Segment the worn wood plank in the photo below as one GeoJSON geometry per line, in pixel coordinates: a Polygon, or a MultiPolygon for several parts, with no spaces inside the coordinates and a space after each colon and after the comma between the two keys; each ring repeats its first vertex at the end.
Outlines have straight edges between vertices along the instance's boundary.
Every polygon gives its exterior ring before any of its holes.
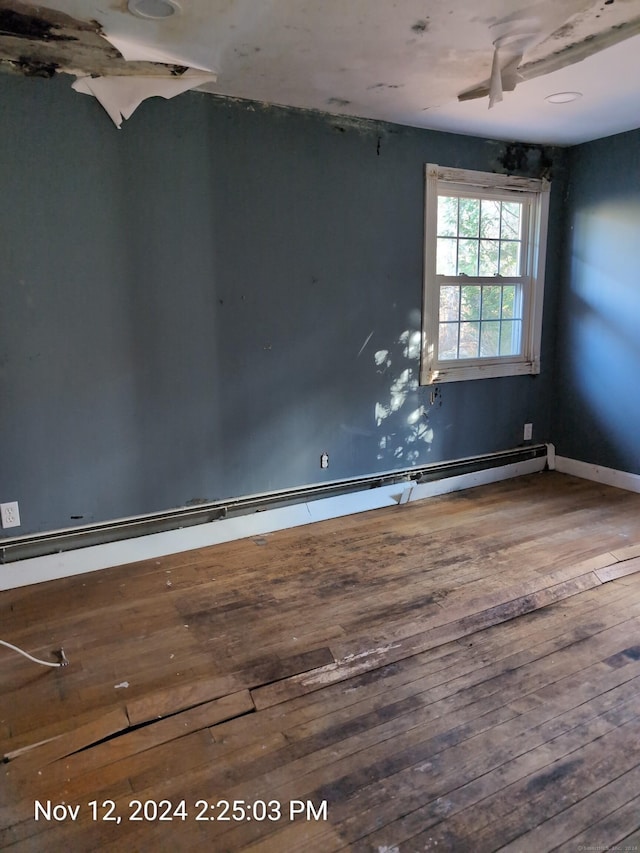
{"type": "Polygon", "coordinates": [[[93,769],[87,768],[73,773],[61,774],[57,765],[52,775],[39,776],[28,788],[28,795],[9,804],[12,822],[27,822],[33,818],[34,798],[44,801],[50,799],[55,802],[62,800],[69,803],[88,802],[96,798],[96,792],[114,792],[123,791],[133,797],[134,788],[130,778],[132,774],[144,772],[146,768],[155,767],[155,772],[162,776],[169,772],[172,755],[179,754],[181,771],[186,773],[192,768],[215,759],[211,752],[212,742],[207,728],[186,735],[178,740],[172,740],[124,758],[116,762],[93,769]]]}
{"type": "MultiPolygon", "coordinates": [[[[640,746],[634,743],[623,757],[620,752],[639,722],[632,703],[627,703],[623,711],[608,712],[516,757],[498,762],[485,773],[476,759],[457,779],[458,785],[453,787],[435,778],[430,790],[422,793],[425,804],[368,835],[363,845],[355,845],[354,850],[365,850],[369,844],[383,845],[400,845],[408,842],[411,849],[420,849],[427,844],[443,849],[463,849],[494,850],[508,840],[507,815],[526,797],[545,796],[548,809],[562,810],[563,802],[559,793],[580,770],[584,778],[593,778],[593,760],[598,760],[598,766],[607,765],[613,773],[616,763],[622,772],[634,766],[638,761],[640,746]]],[[[576,784],[567,802],[571,803],[580,787],[576,784]]],[[[594,788],[587,786],[586,793],[590,793],[594,788]]]]}
{"type": "Polygon", "coordinates": [[[395,642],[383,643],[351,653],[333,663],[310,672],[288,678],[276,683],[254,689],[251,693],[257,709],[261,709],[284,701],[298,695],[320,689],[328,684],[345,680],[362,673],[425,650],[467,636],[492,625],[512,619],[601,584],[594,573],[590,572],[529,595],[507,600],[484,610],[467,615],[424,632],[395,642]]]}
{"type": "Polygon", "coordinates": [[[24,748],[6,753],[4,757],[5,761],[13,761],[18,760],[18,765],[22,770],[27,767],[42,767],[52,762],[69,755],[108,737],[129,727],[129,722],[124,709],[118,708],[93,721],[83,724],[71,732],[44,741],[30,749],[24,748]]]}
{"type": "Polygon", "coordinates": [[[617,562],[609,566],[597,569],[595,572],[599,579],[604,583],[622,577],[640,572],[640,556],[632,559],[617,562]]]}
{"type": "MultiPolygon", "coordinates": [[[[503,669],[511,669],[552,654],[587,638],[594,633],[616,625],[639,613],[639,604],[623,612],[614,602],[598,608],[598,624],[583,620],[579,627],[572,627],[568,635],[564,601],[560,608],[546,611],[542,634],[546,639],[529,635],[530,626],[539,625],[539,618],[529,617],[489,629],[481,634],[473,634],[473,641],[462,646],[456,643],[414,656],[372,672],[350,679],[346,689],[340,684],[288,701],[284,707],[276,706],[261,712],[259,727],[245,717],[219,725],[211,732],[223,750],[232,750],[256,733],[281,729],[283,717],[287,722],[286,731],[289,738],[296,738],[299,732],[315,730],[388,704],[387,694],[392,695],[395,701],[429,690],[435,700],[434,690],[440,690],[439,697],[447,695],[440,686],[450,682],[449,694],[493,677],[503,669]],[[490,644],[480,640],[486,634],[494,639],[490,644]]],[[[585,615],[597,604],[589,603],[585,615]]],[[[610,596],[613,591],[610,586],[606,594],[610,596]]]]}
{"type": "MultiPolygon", "coordinates": [[[[500,849],[506,853],[538,853],[542,850],[550,850],[564,844],[575,839],[576,835],[582,832],[589,836],[588,829],[602,819],[605,819],[623,805],[635,799],[640,788],[640,764],[636,766],[552,816],[540,821],[536,815],[534,827],[524,821],[520,822],[518,828],[522,833],[509,843],[502,845],[500,849]]],[[[609,840],[608,846],[616,842],[609,840]]],[[[589,840],[587,847],[593,843],[589,840]]],[[[632,829],[637,827],[637,822],[632,829]]]]}
{"type": "Polygon", "coordinates": [[[108,799],[117,799],[130,800],[132,793],[127,779],[105,785],[99,783],[94,787],[89,798],[80,800],[66,800],[61,792],[52,792],[51,801],[56,804],[65,802],[75,806],[81,805],[78,822],[65,821],[57,826],[55,821],[51,822],[43,821],[36,822],[34,818],[35,809],[33,796],[19,803],[13,803],[1,811],[3,821],[0,825],[0,849],[9,848],[13,851],[26,851],[26,853],[38,853],[43,849],[60,850],[87,851],[100,849],[100,826],[91,819],[91,812],[87,805],[93,799],[101,803],[108,799]],[[92,842],[95,846],[83,846],[78,838],[78,826],[90,822],[92,842]],[[55,837],[60,830],[66,837],[66,841],[58,845],[55,837]]]}
{"type": "Polygon", "coordinates": [[[191,733],[210,726],[222,720],[252,711],[254,707],[248,691],[241,691],[235,694],[228,695],[120,735],[116,738],[99,744],[90,749],[70,755],[63,761],[47,764],[46,768],[39,762],[32,762],[28,767],[19,761],[12,762],[5,774],[13,789],[22,798],[28,789],[41,786],[60,784],[71,775],[82,774],[111,764],[169,741],[180,739],[191,733]]]}
{"type": "MultiPolygon", "coordinates": [[[[316,799],[329,798],[331,807],[336,807],[336,796],[340,801],[377,779],[379,774],[394,773],[417,762],[431,768],[440,777],[440,768],[458,767],[458,758],[447,734],[447,717],[442,718],[444,727],[440,737],[433,737],[433,723],[422,714],[415,714],[414,724],[407,729],[407,717],[379,726],[374,731],[350,737],[339,743],[320,743],[307,759],[294,759],[288,765],[276,766],[270,760],[261,770],[256,780],[282,798],[306,795],[316,799]],[[439,752],[444,752],[437,760],[433,756],[439,752]],[[437,743],[441,748],[433,749],[437,743]]],[[[495,759],[491,750],[482,750],[468,770],[471,778],[482,777],[495,759]]],[[[238,783],[230,789],[234,796],[259,796],[259,786],[250,778],[241,779],[235,775],[228,780],[238,783]]],[[[515,760],[519,771],[521,765],[528,766],[529,759],[525,751],[524,757],[515,760]]],[[[569,732],[564,740],[570,739],[565,748],[571,749],[576,737],[569,732]]],[[[543,751],[537,760],[545,765],[549,756],[543,751]]],[[[469,750],[473,760],[475,751],[467,744],[461,744],[460,749],[469,750]]],[[[610,730],[614,723],[605,720],[603,730],[610,730]]],[[[509,739],[505,739],[505,748],[508,752],[509,739]]],[[[399,808],[405,808],[399,799],[399,808]]]]}
{"type": "MultiPolygon", "coordinates": [[[[388,745],[394,749],[393,761],[404,760],[410,763],[414,761],[418,751],[415,744],[420,741],[415,739],[416,732],[396,736],[395,740],[387,740],[388,745]],[[401,748],[404,741],[407,753],[399,758],[395,752],[401,748]]],[[[362,779],[371,779],[369,765],[375,760],[377,754],[382,760],[385,752],[384,740],[380,742],[380,748],[363,740],[358,743],[359,748],[355,755],[357,763],[364,762],[362,779]]],[[[331,772],[336,774],[339,779],[342,766],[354,768],[354,761],[348,757],[350,753],[341,747],[349,745],[349,741],[345,741],[337,752],[331,772]]],[[[276,772],[276,774],[268,773],[269,786],[275,785],[281,776],[276,772]]],[[[288,778],[295,779],[294,768],[298,762],[295,762],[288,767],[288,778]]],[[[341,797],[347,795],[342,781],[338,787],[341,797]]],[[[432,751],[432,747],[428,745],[425,748],[424,758],[428,757],[432,751]]],[[[356,788],[361,782],[359,777],[355,776],[352,783],[356,788]]],[[[322,751],[313,754],[314,763],[321,757],[322,751]]],[[[302,790],[298,780],[295,784],[297,791],[302,790]]],[[[427,719],[425,723],[429,726],[430,733],[433,730],[427,719]]],[[[308,761],[303,767],[309,769],[308,761]]],[[[517,690],[514,684],[514,692],[517,696],[517,690]]],[[[332,751],[336,752],[335,744],[332,751]]],[[[589,679],[589,673],[584,678],[589,679]]],[[[320,778],[325,771],[321,771],[320,778]]],[[[506,743],[510,743],[507,738],[506,743]]],[[[349,748],[353,750],[353,745],[349,748]]]]}
{"type": "Polygon", "coordinates": [[[413,504],[364,514],[0,594],[0,620],[14,642],[37,650],[63,645],[73,664],[64,671],[36,672],[18,657],[7,659],[0,696],[0,753],[15,753],[0,769],[0,845],[13,849],[134,850],[176,849],[259,850],[498,849],[568,847],[595,825],[603,838],[609,825],[632,840],[640,829],[633,817],[640,732],[637,710],[640,693],[640,573],[617,575],[640,556],[640,496],[550,472],[413,504]],[[328,802],[328,821],[262,823],[95,824],[86,813],[78,822],[47,826],[32,820],[35,796],[69,803],[113,799],[125,812],[131,799],[298,799],[328,802]],[[77,730],[128,705],[135,727],[37,766],[36,756],[67,743],[77,730]],[[279,701],[256,710],[247,700],[249,687],[279,701]],[[229,692],[245,692],[245,701],[221,715],[214,705],[230,701],[229,692]]]}
{"type": "Polygon", "coordinates": [[[127,704],[126,709],[131,726],[163,717],[216,698],[266,682],[270,682],[322,666],[334,661],[334,657],[329,648],[325,647],[282,659],[275,658],[239,672],[193,682],[176,689],[158,691],[148,696],[144,696],[127,704]]]}
{"type": "Polygon", "coordinates": [[[325,823],[304,821],[300,823],[291,824],[250,844],[244,848],[245,853],[282,853],[286,851],[305,851],[305,853],[335,853],[339,851],[348,849],[348,847],[335,829],[325,823]]]}
{"type": "Polygon", "coordinates": [[[584,832],[574,836],[571,840],[571,844],[575,844],[577,848],[589,846],[598,848],[615,849],[629,833],[637,830],[639,821],[638,816],[640,812],[640,797],[636,793],[634,797],[621,805],[609,814],[592,823],[584,832]]]}
{"type": "Polygon", "coordinates": [[[163,689],[126,704],[126,711],[131,725],[135,725],[153,720],[158,720],[169,715],[233,694],[242,689],[241,681],[236,673],[227,675],[195,680],[169,690],[163,689]]]}
{"type": "Polygon", "coordinates": [[[617,561],[625,561],[636,557],[640,557],[640,542],[635,542],[623,548],[611,550],[611,553],[617,561]]]}

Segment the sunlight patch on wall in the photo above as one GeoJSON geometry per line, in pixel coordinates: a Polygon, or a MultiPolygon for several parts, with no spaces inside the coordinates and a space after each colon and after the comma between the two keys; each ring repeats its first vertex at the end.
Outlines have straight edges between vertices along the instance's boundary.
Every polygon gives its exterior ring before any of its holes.
{"type": "Polygon", "coordinates": [[[434,439],[433,429],[429,425],[427,412],[419,397],[419,364],[421,337],[420,331],[408,329],[401,333],[391,350],[380,349],[374,355],[377,372],[389,376],[388,398],[376,402],[374,412],[376,426],[381,432],[378,442],[378,461],[388,457],[413,465],[417,464],[429,449],[434,439]]]}
{"type": "Polygon", "coordinates": [[[406,359],[417,360],[420,355],[421,333],[418,331],[404,331],[400,337],[400,341],[404,346],[403,353],[406,359]]]}

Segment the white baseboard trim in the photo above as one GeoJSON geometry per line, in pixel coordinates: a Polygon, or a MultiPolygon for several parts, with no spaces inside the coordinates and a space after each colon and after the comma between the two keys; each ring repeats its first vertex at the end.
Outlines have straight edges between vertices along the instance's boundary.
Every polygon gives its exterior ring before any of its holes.
{"type": "Polygon", "coordinates": [[[280,530],[366,511],[405,503],[541,471],[546,467],[546,456],[421,484],[401,483],[254,513],[174,530],[16,561],[0,566],[0,591],[99,570],[138,561],[147,560],[244,538],[262,535],[280,530]]]}
{"type": "Polygon", "coordinates": [[[557,471],[634,492],[640,493],[640,475],[630,473],[561,456],[555,456],[555,467],[557,471]]]}

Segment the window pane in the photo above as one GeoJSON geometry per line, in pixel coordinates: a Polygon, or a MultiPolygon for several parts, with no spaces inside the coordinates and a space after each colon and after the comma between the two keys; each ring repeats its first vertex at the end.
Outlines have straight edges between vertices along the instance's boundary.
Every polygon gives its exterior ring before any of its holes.
{"type": "Polygon", "coordinates": [[[459,317],[460,287],[445,285],[440,288],[440,306],[439,317],[440,321],[457,321],[459,317]]]}
{"type": "Polygon", "coordinates": [[[438,237],[437,243],[436,273],[439,275],[448,275],[452,276],[456,275],[457,240],[454,238],[442,238],[438,237]]]}
{"type": "Polygon", "coordinates": [[[441,323],[439,327],[438,357],[441,360],[457,359],[458,333],[459,327],[457,323],[441,323]]]}
{"type": "Polygon", "coordinates": [[[521,214],[522,204],[519,202],[501,202],[502,208],[501,237],[504,239],[520,239],[520,233],[521,214]]]}
{"type": "Polygon", "coordinates": [[[501,308],[501,294],[502,288],[499,286],[486,286],[482,288],[482,319],[499,319],[501,308]]]}
{"type": "Polygon", "coordinates": [[[459,358],[477,358],[479,350],[479,334],[480,322],[462,322],[460,326],[459,358]]]}
{"type": "Polygon", "coordinates": [[[503,287],[502,306],[502,318],[509,319],[515,317],[515,309],[516,285],[506,285],[503,287]]]}
{"type": "Polygon", "coordinates": [[[468,240],[460,239],[458,247],[458,275],[463,274],[474,276],[478,276],[478,254],[479,242],[476,240],[468,240]]]}
{"type": "Polygon", "coordinates": [[[480,285],[468,285],[461,288],[461,318],[464,320],[480,320],[480,285]]]}
{"type": "Polygon", "coordinates": [[[499,245],[498,241],[488,240],[480,240],[479,273],[480,276],[494,276],[498,274],[499,245]]]}
{"type": "Polygon", "coordinates": [[[520,266],[519,262],[520,248],[520,243],[513,241],[501,241],[500,274],[504,276],[516,276],[520,274],[520,266]]]}
{"type": "Polygon", "coordinates": [[[495,357],[499,355],[500,341],[500,321],[494,321],[492,322],[484,322],[481,325],[480,352],[481,357],[495,357]]]}
{"type": "Polygon", "coordinates": [[[459,235],[465,237],[478,237],[479,233],[480,205],[480,199],[459,198],[459,235]]]}
{"type": "Polygon", "coordinates": [[[452,197],[440,196],[438,199],[438,223],[437,232],[438,236],[457,236],[458,208],[458,197],[452,197]]]}
{"type": "Polygon", "coordinates": [[[520,320],[514,321],[503,321],[501,324],[502,328],[500,346],[500,355],[516,355],[520,353],[521,349],[521,333],[522,325],[520,320]]]}
{"type": "Polygon", "coordinates": [[[501,220],[500,215],[501,201],[490,199],[482,199],[481,204],[480,236],[491,238],[500,238],[500,224],[501,220]]]}

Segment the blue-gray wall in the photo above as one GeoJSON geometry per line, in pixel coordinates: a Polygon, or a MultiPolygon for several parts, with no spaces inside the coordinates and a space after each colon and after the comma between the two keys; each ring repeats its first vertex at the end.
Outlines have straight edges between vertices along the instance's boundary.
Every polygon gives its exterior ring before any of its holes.
{"type": "Polygon", "coordinates": [[[570,152],[570,176],[566,207],[567,217],[566,266],[558,322],[558,372],[556,416],[552,431],[558,454],[640,475],[640,131],[633,131],[575,147],[570,152]]]}
{"type": "Polygon", "coordinates": [[[1,76],[0,153],[0,502],[19,500],[23,524],[3,536],[51,530],[226,498],[502,450],[521,444],[523,423],[534,422],[534,441],[550,440],[556,304],[560,265],[563,180],[565,151],[550,152],[554,173],[541,376],[444,384],[433,406],[430,388],[417,387],[422,274],[424,162],[501,172],[510,160],[539,167],[539,153],[505,148],[505,144],[372,122],[354,122],[309,112],[269,108],[191,93],[170,101],[151,99],[118,132],[94,99],[72,92],[68,77],[49,81],[1,76]],[[320,470],[321,452],[329,452],[330,468],[320,470]]]}

